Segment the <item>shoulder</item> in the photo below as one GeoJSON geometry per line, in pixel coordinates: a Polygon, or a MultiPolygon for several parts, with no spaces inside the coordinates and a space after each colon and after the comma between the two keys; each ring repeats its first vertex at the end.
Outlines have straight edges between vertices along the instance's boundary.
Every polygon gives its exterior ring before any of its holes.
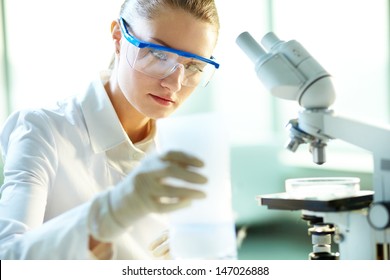
{"type": "Polygon", "coordinates": [[[9,116],[3,125],[0,132],[0,136],[2,140],[6,137],[6,138],[13,134],[27,134],[31,135],[39,133],[40,137],[47,138],[54,138],[58,135],[65,135],[68,133],[74,133],[83,128],[83,118],[76,98],[73,97],[57,103],[53,105],[41,108],[34,108],[24,109],[16,111],[9,116]]]}
{"type": "Polygon", "coordinates": [[[24,110],[20,110],[13,113],[8,117],[3,126],[0,132],[0,136],[2,144],[6,143],[14,139],[24,139],[33,137],[46,138],[46,139],[53,138],[52,133],[49,128],[50,127],[48,117],[42,110],[38,109],[26,109],[24,110]]]}
{"type": "Polygon", "coordinates": [[[47,121],[47,117],[43,112],[41,109],[22,109],[24,110],[19,110],[14,112],[8,117],[3,126],[1,134],[2,133],[3,135],[6,131],[13,130],[18,127],[26,127],[26,129],[31,129],[34,127],[38,127],[43,125],[48,122],[47,121]]]}

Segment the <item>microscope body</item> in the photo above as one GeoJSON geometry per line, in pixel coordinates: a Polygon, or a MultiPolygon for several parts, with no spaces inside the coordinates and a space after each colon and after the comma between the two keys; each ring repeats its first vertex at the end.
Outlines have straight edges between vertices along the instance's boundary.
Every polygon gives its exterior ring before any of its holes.
{"type": "MultiPolygon", "coordinates": [[[[271,32],[265,35],[261,42],[263,47],[256,42],[247,31],[238,36],[236,42],[252,61],[255,65],[257,75],[271,94],[279,98],[297,101],[302,108],[297,118],[289,121],[290,140],[286,148],[295,152],[300,144],[309,143],[315,164],[323,164],[326,160],[325,149],[329,141],[333,139],[338,139],[367,150],[372,153],[374,163],[373,182],[373,195],[368,203],[361,203],[359,196],[350,200],[358,201],[357,205],[342,207],[338,206],[336,210],[323,211],[315,208],[307,207],[305,203],[299,203],[292,206],[286,206],[290,201],[289,197],[282,195],[260,197],[261,204],[276,209],[302,210],[305,215],[321,217],[323,222],[336,225],[335,235],[339,245],[341,259],[390,259],[390,140],[390,126],[381,126],[367,123],[338,115],[330,108],[335,100],[335,92],[330,76],[324,68],[296,41],[285,42],[278,39],[275,34],[271,32]],[[280,203],[280,196],[285,200],[280,203]]],[[[349,199],[345,201],[346,205],[350,203],[349,199]]]]}
{"type": "MultiPolygon", "coordinates": [[[[336,236],[337,242],[339,246],[341,259],[389,259],[390,229],[390,150],[389,146],[390,140],[390,127],[373,125],[345,117],[336,115],[333,111],[325,110],[304,110],[299,113],[297,124],[299,128],[304,132],[313,136],[312,141],[316,141],[325,142],[332,139],[339,139],[372,152],[374,166],[373,175],[373,200],[369,206],[361,209],[332,212],[313,212],[312,214],[323,218],[323,222],[337,225],[336,236]]],[[[314,153],[312,158],[315,160],[314,153]]]]}

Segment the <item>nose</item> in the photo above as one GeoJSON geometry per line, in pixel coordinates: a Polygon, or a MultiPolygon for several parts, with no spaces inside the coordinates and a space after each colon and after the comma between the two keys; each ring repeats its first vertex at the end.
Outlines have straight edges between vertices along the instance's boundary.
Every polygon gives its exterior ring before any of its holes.
{"type": "Polygon", "coordinates": [[[181,64],[177,64],[174,71],[169,75],[161,80],[161,84],[162,86],[170,89],[171,91],[176,92],[180,90],[182,86],[182,82],[184,78],[184,66],[181,64]]]}

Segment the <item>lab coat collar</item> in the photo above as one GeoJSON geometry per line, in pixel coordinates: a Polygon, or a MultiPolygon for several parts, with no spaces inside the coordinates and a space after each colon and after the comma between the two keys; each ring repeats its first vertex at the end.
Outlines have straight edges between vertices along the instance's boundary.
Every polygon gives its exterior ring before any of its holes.
{"type": "Polygon", "coordinates": [[[105,89],[103,85],[102,79],[98,79],[92,82],[82,100],[81,101],[81,108],[84,116],[90,139],[92,147],[95,153],[104,152],[128,140],[128,138],[123,129],[105,89]]]}

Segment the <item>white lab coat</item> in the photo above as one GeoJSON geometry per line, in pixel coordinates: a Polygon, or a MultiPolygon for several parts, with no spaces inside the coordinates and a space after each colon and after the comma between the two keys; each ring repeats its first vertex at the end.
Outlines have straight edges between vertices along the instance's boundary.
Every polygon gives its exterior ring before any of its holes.
{"type": "MultiPolygon", "coordinates": [[[[92,199],[102,192],[114,186],[132,170],[144,156],[146,151],[153,143],[154,131],[151,137],[135,145],[128,138],[122,127],[100,79],[92,83],[84,95],[72,97],[50,108],[20,111],[11,115],[6,122],[0,134],[4,165],[4,182],[0,189],[0,259],[88,259],[93,257],[88,249],[88,238],[90,231],[87,225],[87,218],[94,210],[91,206],[92,199]]],[[[151,215],[138,221],[130,230],[113,241],[114,259],[147,259],[152,257],[147,247],[166,227],[163,216],[151,215]]]]}

